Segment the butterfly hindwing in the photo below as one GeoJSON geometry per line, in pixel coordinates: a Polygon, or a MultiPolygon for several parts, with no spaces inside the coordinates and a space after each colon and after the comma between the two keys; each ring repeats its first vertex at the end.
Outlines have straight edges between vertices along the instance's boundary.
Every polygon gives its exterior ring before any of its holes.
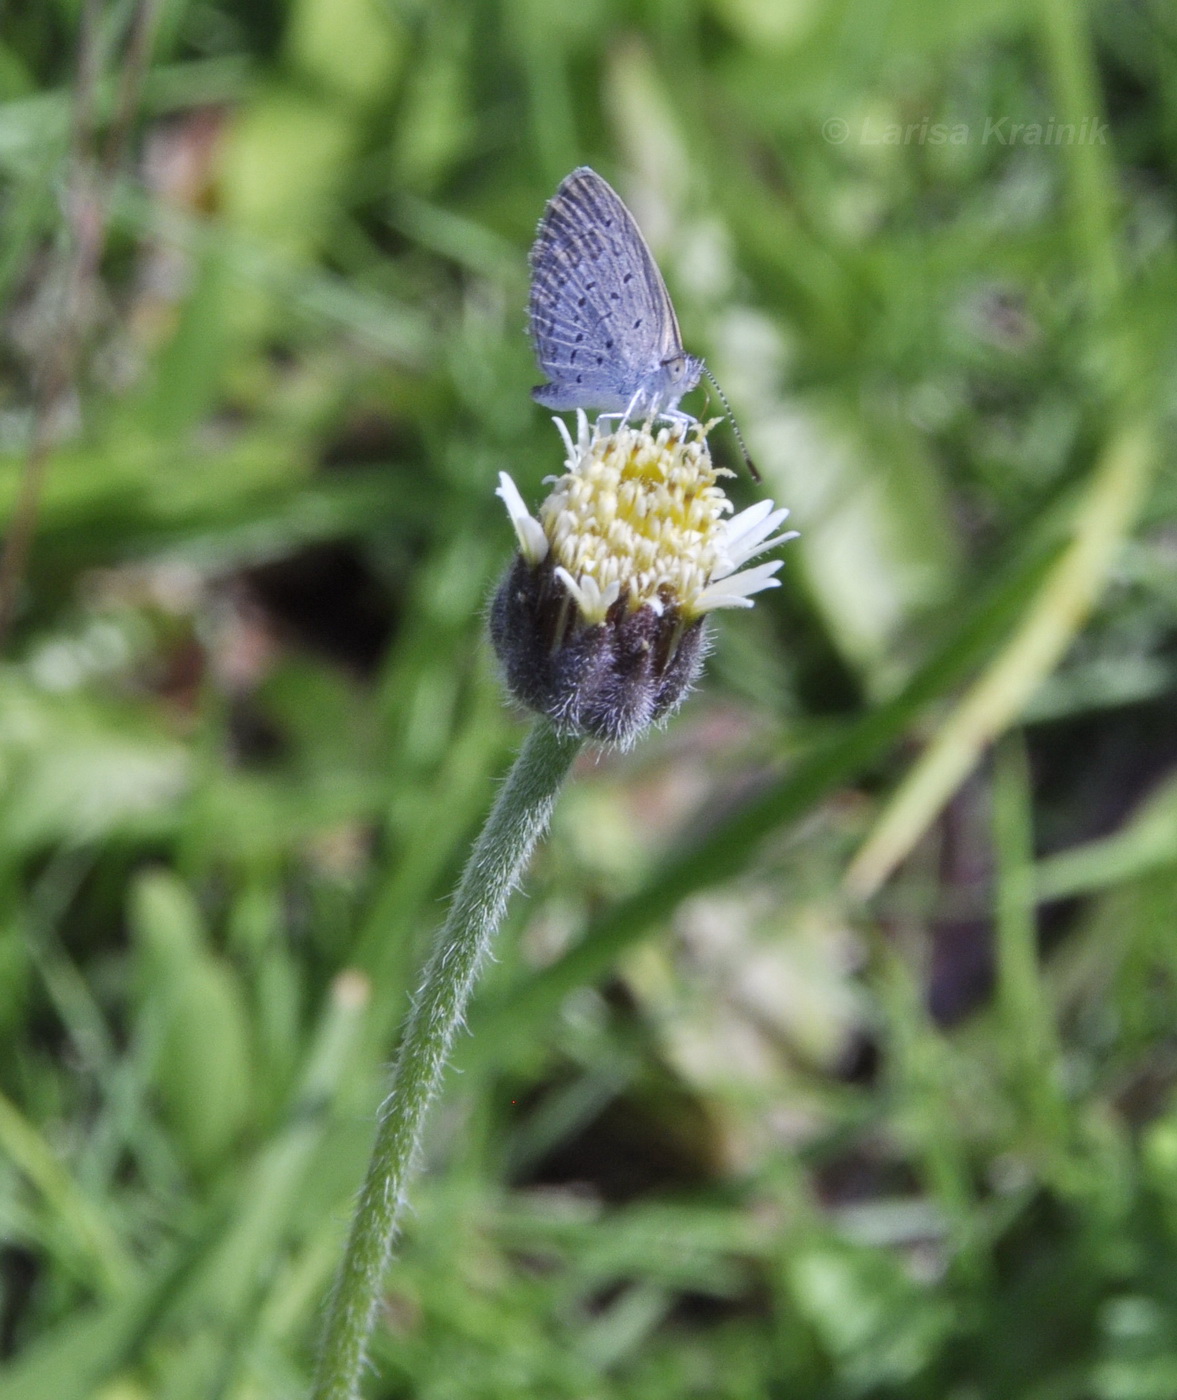
{"type": "Polygon", "coordinates": [[[586,166],[573,171],[561,184],[544,213],[530,257],[532,278],[528,325],[540,368],[553,381],[534,392],[539,401],[553,408],[590,407],[623,409],[643,382],[670,355],[681,353],[681,337],[666,287],[634,218],[608,183],[586,166]]]}

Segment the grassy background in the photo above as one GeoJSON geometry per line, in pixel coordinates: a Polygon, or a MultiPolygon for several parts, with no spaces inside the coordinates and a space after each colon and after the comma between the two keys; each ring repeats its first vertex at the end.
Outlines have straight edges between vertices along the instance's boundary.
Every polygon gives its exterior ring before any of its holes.
{"type": "Polygon", "coordinates": [[[439,1112],[377,1341],[371,1397],[907,1397],[1165,1400],[1177,1393],[1177,548],[1173,475],[1177,23],[1168,4],[913,0],[587,0],[568,8],[532,0],[165,0],[122,149],[119,96],[136,9],[54,0],[6,8],[0,26],[1,509],[11,521],[37,433],[52,449],[0,679],[0,1387],[5,1400],[299,1396],[409,983],[523,723],[504,706],[482,635],[481,609],[513,545],[493,483],[506,468],[533,502],[563,454],[529,395],[525,253],[543,202],[570,167],[589,160],[632,201],[671,283],[688,347],[705,354],[731,396],[770,493],[795,511],[784,588],[721,622],[706,683],[664,735],[582,764],[501,942],[439,1112]],[[1103,132],[1107,140],[1032,145],[1014,123],[1103,132]],[[109,176],[88,183],[89,152],[110,147],[109,176]],[[106,216],[105,246],[83,256],[96,210],[106,216]]]}

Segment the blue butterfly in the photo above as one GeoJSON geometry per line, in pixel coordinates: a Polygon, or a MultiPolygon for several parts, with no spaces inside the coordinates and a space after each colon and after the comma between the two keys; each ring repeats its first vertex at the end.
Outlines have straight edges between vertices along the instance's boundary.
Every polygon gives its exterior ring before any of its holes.
{"type": "Polygon", "coordinates": [[[700,359],[685,352],[678,323],[664,280],[633,216],[611,186],[590,168],[583,165],[565,178],[544,212],[530,256],[531,278],[529,329],[539,366],[552,382],[532,390],[536,402],[555,410],[594,408],[625,420],[638,416],[694,421],[678,410],[678,402],[708,372],[700,359]]]}

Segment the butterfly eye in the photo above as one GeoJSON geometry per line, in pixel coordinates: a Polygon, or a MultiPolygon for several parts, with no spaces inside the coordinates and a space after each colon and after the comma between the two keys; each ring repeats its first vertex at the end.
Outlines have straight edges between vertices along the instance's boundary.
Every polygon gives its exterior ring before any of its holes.
{"type": "Polygon", "coordinates": [[[678,355],[670,358],[663,362],[673,380],[677,380],[683,377],[686,368],[684,356],[678,355]]]}

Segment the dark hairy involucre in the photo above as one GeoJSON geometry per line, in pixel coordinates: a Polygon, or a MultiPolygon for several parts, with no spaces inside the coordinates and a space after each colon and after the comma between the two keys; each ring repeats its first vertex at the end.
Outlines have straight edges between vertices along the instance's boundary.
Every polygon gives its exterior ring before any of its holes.
{"type": "Polygon", "coordinates": [[[676,608],[668,605],[661,615],[647,604],[631,612],[623,595],[599,624],[586,623],[547,559],[535,568],[518,555],[494,596],[489,615],[490,636],[512,696],[524,706],[546,716],[558,729],[627,748],[648,725],[667,718],[682,702],[701,669],[706,650],[706,630],[701,617],[685,623],[676,608]]]}

